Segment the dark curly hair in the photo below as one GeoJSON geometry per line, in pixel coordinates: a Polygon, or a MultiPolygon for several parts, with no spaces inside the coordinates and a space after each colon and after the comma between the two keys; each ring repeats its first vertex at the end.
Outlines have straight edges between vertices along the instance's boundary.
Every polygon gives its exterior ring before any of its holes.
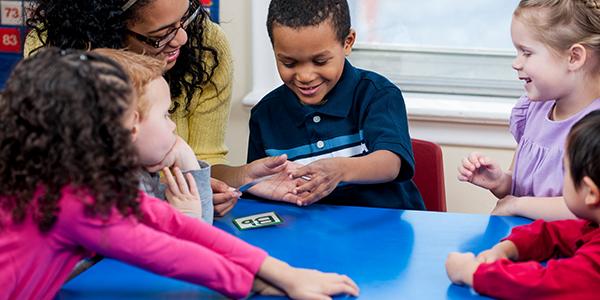
{"type": "MultiPolygon", "coordinates": [[[[131,7],[123,12],[121,8],[127,0],[94,0],[76,1],[54,0],[37,0],[32,15],[27,22],[28,26],[42,43],[42,47],[53,46],[65,49],[69,48],[86,50],[100,48],[122,49],[126,47],[125,43],[127,24],[134,22],[140,18],[140,10],[156,0],[139,0],[131,7]]],[[[204,43],[204,23],[209,22],[205,9],[199,15],[186,30],[188,34],[188,42],[181,47],[179,56],[175,65],[164,75],[170,86],[170,91],[173,98],[184,96],[183,106],[185,113],[189,112],[190,104],[195,91],[202,92],[202,85],[213,84],[212,77],[219,64],[218,53],[216,49],[204,43]],[[215,62],[211,68],[206,60],[215,62]]],[[[174,101],[171,112],[175,112],[179,106],[180,102],[174,101]]],[[[198,4],[197,0],[192,0],[189,2],[198,4]]]]}
{"type": "Polygon", "coordinates": [[[63,187],[72,187],[81,193],[81,197],[92,196],[95,201],[86,205],[86,215],[107,217],[114,206],[124,215],[140,215],[138,196],[138,175],[139,168],[131,138],[131,133],[121,124],[134,98],[134,94],[128,78],[120,67],[113,61],[97,54],[48,48],[17,64],[0,95],[0,212],[11,214],[14,223],[22,222],[31,210],[32,201],[37,201],[37,208],[33,215],[41,231],[48,231],[55,223],[60,209],[58,205],[63,187]],[[42,190],[38,197],[37,190],[42,190]]]}
{"type": "Polygon", "coordinates": [[[590,113],[573,125],[567,139],[567,154],[569,159],[571,176],[575,186],[579,187],[584,177],[589,176],[595,184],[600,184],[600,109],[590,113]]]}
{"type": "Polygon", "coordinates": [[[346,0],[272,0],[269,6],[267,20],[267,29],[272,45],[273,43],[273,27],[275,24],[296,29],[303,27],[318,25],[330,19],[338,40],[343,44],[350,31],[351,24],[348,4],[346,0]]]}

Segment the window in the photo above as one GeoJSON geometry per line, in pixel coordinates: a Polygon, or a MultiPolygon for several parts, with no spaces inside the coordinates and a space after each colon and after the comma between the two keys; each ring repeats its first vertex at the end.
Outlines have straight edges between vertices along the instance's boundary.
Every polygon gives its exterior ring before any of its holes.
{"type": "Polygon", "coordinates": [[[349,0],[353,25],[357,32],[357,43],[350,58],[355,65],[381,73],[397,84],[405,92],[502,97],[507,97],[514,102],[514,98],[522,94],[522,86],[511,67],[514,52],[510,37],[510,19],[518,0],[501,1],[493,0],[435,0],[423,1],[389,0],[349,0]]]}
{"type": "MultiPolygon", "coordinates": [[[[523,88],[511,66],[515,54],[510,37],[510,20],[519,0],[439,0],[419,1],[397,0],[349,0],[353,27],[357,30],[357,42],[349,58],[355,66],[380,73],[398,85],[403,92],[411,127],[411,135],[443,144],[491,147],[509,149],[514,148],[514,140],[506,128],[512,106],[523,92],[523,88]]],[[[242,100],[245,105],[252,106],[271,90],[281,84],[265,26],[269,0],[252,0],[252,91],[242,100]]]]}

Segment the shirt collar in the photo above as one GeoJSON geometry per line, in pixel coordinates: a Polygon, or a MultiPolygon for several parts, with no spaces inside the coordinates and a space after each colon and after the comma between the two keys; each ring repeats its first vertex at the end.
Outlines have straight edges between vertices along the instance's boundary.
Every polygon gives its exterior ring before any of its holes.
{"type": "Polygon", "coordinates": [[[347,117],[352,106],[355,88],[360,79],[359,71],[351,65],[347,58],[344,63],[344,69],[339,80],[333,89],[324,98],[328,100],[324,104],[316,106],[309,106],[301,104],[296,95],[289,88],[285,87],[284,97],[287,99],[286,104],[288,110],[293,111],[299,111],[293,115],[293,121],[298,126],[302,125],[306,119],[317,113],[337,117],[347,117]]]}

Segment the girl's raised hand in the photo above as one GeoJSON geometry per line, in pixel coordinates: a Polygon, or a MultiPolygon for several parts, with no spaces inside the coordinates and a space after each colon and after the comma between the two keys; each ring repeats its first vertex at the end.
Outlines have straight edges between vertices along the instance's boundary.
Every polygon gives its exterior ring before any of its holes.
{"type": "Polygon", "coordinates": [[[463,159],[461,164],[458,168],[458,180],[469,182],[480,187],[492,190],[496,188],[501,184],[501,180],[504,174],[499,164],[491,159],[476,152],[474,152],[463,159]]]}
{"type": "Polygon", "coordinates": [[[192,174],[188,173],[184,175],[178,167],[173,167],[172,170],[168,168],[164,168],[163,170],[166,182],[166,187],[165,196],[170,204],[181,212],[187,215],[198,219],[202,219],[202,205],[195,181],[192,174]]]}

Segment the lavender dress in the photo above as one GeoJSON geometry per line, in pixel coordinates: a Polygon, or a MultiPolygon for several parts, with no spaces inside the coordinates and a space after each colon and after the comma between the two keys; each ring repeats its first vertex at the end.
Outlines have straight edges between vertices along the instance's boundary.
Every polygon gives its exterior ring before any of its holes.
{"type": "Polygon", "coordinates": [[[570,128],[579,120],[592,111],[600,109],[600,99],[597,99],[584,109],[568,119],[560,121],[552,121],[548,117],[556,101],[531,101],[524,95],[519,100],[513,109],[510,119],[510,130],[518,144],[513,168],[512,185],[512,195],[519,196],[551,197],[562,195],[563,175],[564,177],[562,160],[564,152],[564,145],[570,128]]]}

